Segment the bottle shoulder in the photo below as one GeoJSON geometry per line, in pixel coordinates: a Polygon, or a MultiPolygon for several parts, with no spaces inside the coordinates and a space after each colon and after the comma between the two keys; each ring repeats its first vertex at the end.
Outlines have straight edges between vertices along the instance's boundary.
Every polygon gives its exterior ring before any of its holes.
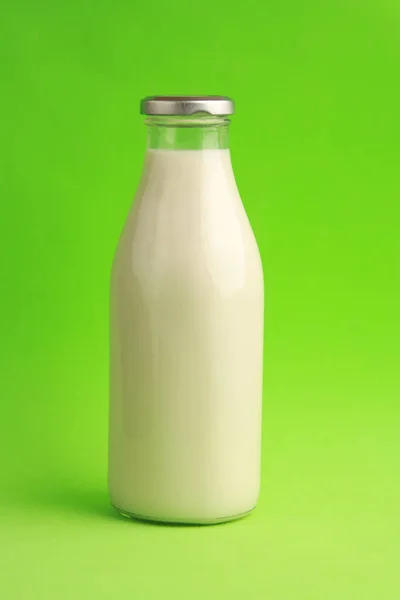
{"type": "Polygon", "coordinates": [[[124,232],[117,249],[113,266],[114,281],[133,280],[144,290],[155,293],[166,285],[176,285],[178,289],[184,287],[199,291],[212,288],[219,294],[224,296],[251,290],[258,294],[263,292],[263,275],[259,249],[244,210],[240,217],[234,212],[221,220],[220,216],[207,215],[193,223],[165,218],[157,214],[152,217],[136,215],[130,228],[124,232]]]}
{"type": "Polygon", "coordinates": [[[241,289],[246,285],[262,281],[262,268],[256,240],[238,191],[231,167],[229,155],[225,153],[215,156],[207,154],[202,162],[186,152],[178,166],[174,163],[164,163],[156,169],[146,168],[117,248],[114,267],[122,273],[130,272],[140,279],[181,277],[198,285],[212,283],[226,289],[241,289]]]}

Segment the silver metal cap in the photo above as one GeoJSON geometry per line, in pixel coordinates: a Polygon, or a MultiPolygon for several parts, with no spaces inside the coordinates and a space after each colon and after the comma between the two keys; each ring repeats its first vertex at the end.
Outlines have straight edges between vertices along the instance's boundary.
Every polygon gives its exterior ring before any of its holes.
{"type": "Polygon", "coordinates": [[[140,114],[166,116],[170,115],[179,116],[192,115],[196,113],[203,112],[217,116],[224,116],[234,114],[234,103],[232,99],[224,96],[151,96],[143,99],[140,104],[140,114]]]}

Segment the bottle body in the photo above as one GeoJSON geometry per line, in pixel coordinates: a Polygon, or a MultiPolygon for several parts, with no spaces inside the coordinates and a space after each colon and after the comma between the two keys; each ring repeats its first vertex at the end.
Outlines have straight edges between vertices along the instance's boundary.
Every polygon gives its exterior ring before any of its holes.
{"type": "Polygon", "coordinates": [[[228,148],[190,150],[148,149],[141,183],[116,252],[111,280],[111,326],[109,488],[112,504],[123,514],[163,521],[197,523],[212,523],[237,517],[252,510],[257,502],[260,478],[263,339],[263,275],[257,245],[237,190],[228,148]]]}

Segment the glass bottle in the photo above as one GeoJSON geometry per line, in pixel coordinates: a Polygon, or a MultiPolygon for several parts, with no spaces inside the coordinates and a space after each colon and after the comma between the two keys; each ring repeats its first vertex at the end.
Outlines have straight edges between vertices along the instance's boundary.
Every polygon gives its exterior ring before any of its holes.
{"type": "Polygon", "coordinates": [[[229,115],[233,113],[233,101],[224,97],[146,97],[140,108],[147,116],[147,147],[143,172],[136,197],[119,241],[112,269],[111,294],[109,489],[112,505],[125,516],[168,522],[195,523],[213,523],[235,519],[248,513],[256,506],[260,482],[263,347],[263,273],[258,248],[235,183],[229,148],[229,115]]]}

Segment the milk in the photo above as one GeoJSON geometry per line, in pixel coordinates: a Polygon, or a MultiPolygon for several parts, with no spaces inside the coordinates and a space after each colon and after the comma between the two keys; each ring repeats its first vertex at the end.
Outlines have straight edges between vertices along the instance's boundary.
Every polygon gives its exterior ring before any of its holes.
{"type": "Polygon", "coordinates": [[[261,431],[263,321],[263,275],[258,249],[235,183],[229,150],[148,150],[140,186],[119,243],[113,265],[111,288],[111,328],[109,486],[111,502],[123,514],[164,521],[202,523],[216,522],[241,516],[254,508],[259,494],[261,431]]]}

